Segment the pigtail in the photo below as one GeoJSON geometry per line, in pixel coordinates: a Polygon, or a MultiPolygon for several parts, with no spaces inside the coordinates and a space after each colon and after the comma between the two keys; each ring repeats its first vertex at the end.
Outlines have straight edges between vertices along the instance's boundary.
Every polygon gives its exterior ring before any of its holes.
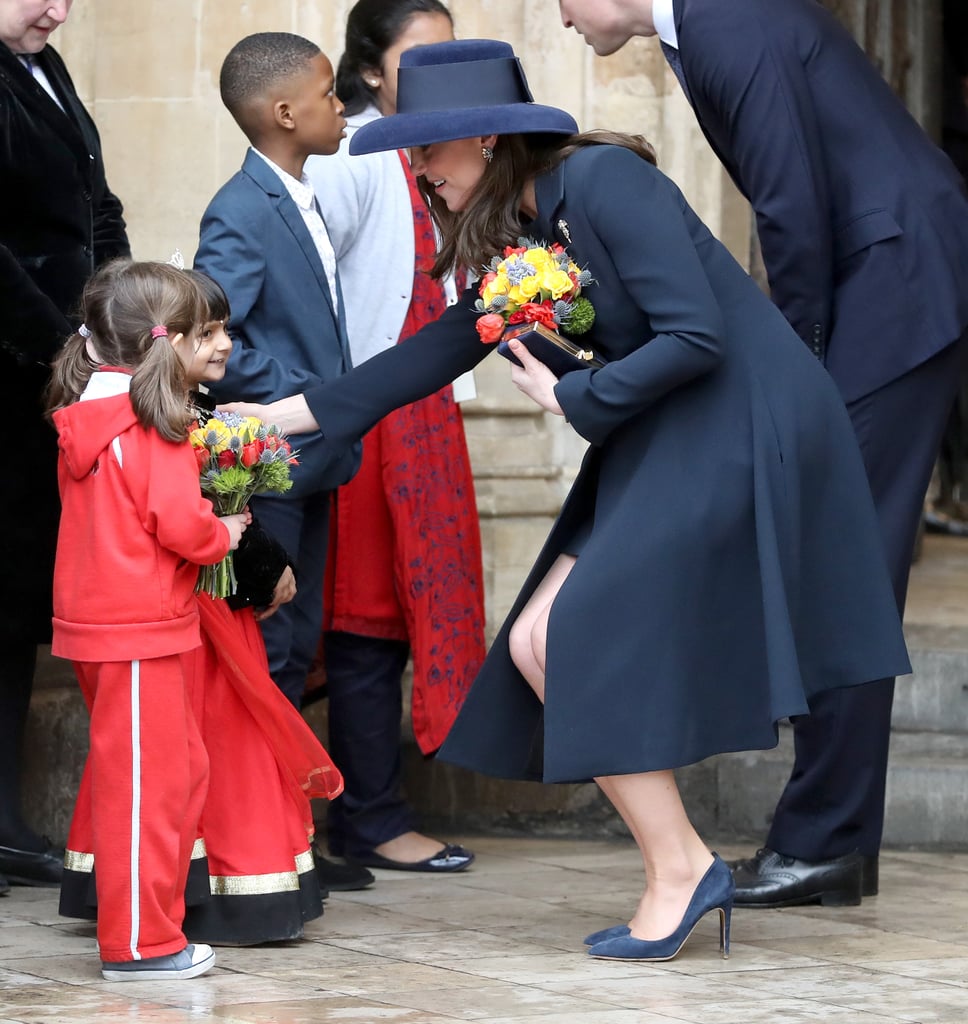
{"type": "Polygon", "coordinates": [[[97,365],[90,355],[88,349],[88,337],[78,331],[69,337],[52,364],[51,376],[45,391],[45,411],[49,420],[58,409],[68,406],[78,400],[85,389],[97,365]]]}
{"type": "Polygon", "coordinates": [[[192,417],[187,404],[188,387],[183,365],[170,342],[167,332],[162,334],[157,326],[144,331],[140,342],[145,355],[132,376],[130,395],[132,406],[140,423],[154,427],[165,440],[176,442],[185,440],[192,417]]]}

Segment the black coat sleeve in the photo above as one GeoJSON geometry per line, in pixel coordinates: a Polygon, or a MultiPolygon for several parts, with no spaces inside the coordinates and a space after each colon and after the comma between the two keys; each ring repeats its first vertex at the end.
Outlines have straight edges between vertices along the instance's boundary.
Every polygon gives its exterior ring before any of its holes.
{"type": "Polygon", "coordinates": [[[41,291],[5,245],[0,244],[0,348],[16,359],[21,365],[40,364],[45,365],[49,363],[73,328],[51,299],[41,291]]]}

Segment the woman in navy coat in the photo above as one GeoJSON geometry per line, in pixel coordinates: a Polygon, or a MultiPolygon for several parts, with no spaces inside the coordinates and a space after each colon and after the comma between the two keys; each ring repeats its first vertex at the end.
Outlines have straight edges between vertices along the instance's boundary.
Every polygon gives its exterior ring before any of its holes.
{"type": "MultiPolygon", "coordinates": [[[[412,147],[414,170],[424,178],[444,238],[437,271],[455,263],[481,267],[521,234],[562,245],[596,280],[584,291],[597,311],[591,344],[608,364],[556,377],[516,341],[512,381],[547,411],[563,416],[591,445],[571,492],[442,749],[444,759],[493,775],[559,781],[595,779],[626,821],[642,853],[648,886],[630,922],[588,937],[592,956],[638,960],[671,959],[704,912],[720,910],[722,952],[727,952],[732,876],[693,830],[679,800],[672,769],[721,752],[775,746],[779,719],[808,712],[808,700],[823,687],[852,685],[910,671],[861,460],[842,401],[820,364],[635,141],[622,136],[578,135],[568,114],[534,104],[510,46],[482,39],[413,48],[400,59],[397,114],[359,129],[352,152],[412,147]]],[[[484,357],[491,348],[476,338],[472,291],[433,325],[332,383],[254,411],[295,430],[317,423],[328,440],[345,443],[395,406],[427,393],[484,357]]]]}

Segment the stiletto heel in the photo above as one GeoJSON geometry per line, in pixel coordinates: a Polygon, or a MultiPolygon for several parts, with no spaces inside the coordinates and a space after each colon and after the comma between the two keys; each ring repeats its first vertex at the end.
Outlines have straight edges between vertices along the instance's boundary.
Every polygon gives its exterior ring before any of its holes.
{"type": "Polygon", "coordinates": [[[723,959],[729,959],[730,927],[733,902],[731,898],[726,904],[718,908],[720,916],[720,951],[723,959]]]}
{"type": "Polygon", "coordinates": [[[629,935],[606,939],[591,946],[588,952],[589,956],[605,959],[639,961],[667,961],[675,958],[702,917],[713,910],[718,910],[720,917],[720,951],[724,959],[728,958],[731,914],[735,889],[731,871],[718,855],[713,854],[713,862],[695,889],[681,922],[672,934],[661,940],[641,940],[629,935]]]}

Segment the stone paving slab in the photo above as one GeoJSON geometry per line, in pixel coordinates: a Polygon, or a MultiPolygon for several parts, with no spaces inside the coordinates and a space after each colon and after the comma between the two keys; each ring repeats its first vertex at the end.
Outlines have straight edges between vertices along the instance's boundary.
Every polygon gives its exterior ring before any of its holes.
{"type": "MultiPolygon", "coordinates": [[[[92,925],[58,919],[56,890],[16,888],[0,901],[0,1024],[333,1024],[451,1024],[458,1020],[496,1024],[967,1024],[968,1015],[968,853],[885,852],[881,859],[882,894],[854,908],[805,907],[771,911],[735,910],[730,960],[718,956],[718,918],[713,914],[702,922],[677,960],[662,964],[626,964],[588,959],[579,940],[587,932],[629,914],[642,886],[640,861],[631,843],[487,837],[471,843],[479,857],[469,872],[439,878],[380,871],[372,890],[331,896],[323,919],[311,923],[302,942],[217,950],[218,966],[207,975],[187,982],[110,984],[100,978],[92,925]]],[[[749,851],[719,846],[724,857],[749,851]]]]}

